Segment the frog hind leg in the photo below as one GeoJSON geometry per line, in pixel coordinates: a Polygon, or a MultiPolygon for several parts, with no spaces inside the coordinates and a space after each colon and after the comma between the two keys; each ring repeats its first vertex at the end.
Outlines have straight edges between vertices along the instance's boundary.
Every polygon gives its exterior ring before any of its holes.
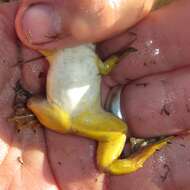
{"type": "Polygon", "coordinates": [[[42,124],[48,128],[58,132],[65,133],[71,132],[70,131],[71,127],[71,123],[69,115],[58,107],[58,106],[54,104],[50,104],[45,100],[47,99],[32,97],[27,103],[27,107],[33,112],[40,122],[42,124]]]}
{"type": "Polygon", "coordinates": [[[125,159],[119,159],[115,160],[111,163],[107,169],[107,171],[111,173],[116,175],[127,174],[134,172],[143,167],[144,163],[157,151],[161,149],[163,147],[168,144],[168,142],[172,139],[168,138],[167,138],[154,144],[150,145],[146,147],[142,150],[141,151],[136,153],[125,159]]]}
{"type": "Polygon", "coordinates": [[[97,152],[97,166],[101,171],[106,172],[117,175],[125,174],[133,172],[137,170],[142,167],[144,163],[153,153],[161,148],[168,143],[168,139],[159,142],[155,144],[149,146],[145,148],[140,152],[125,159],[119,159],[119,155],[120,156],[125,145],[126,140],[127,126],[120,120],[112,115],[108,113],[104,112],[105,113],[95,114],[88,113],[81,115],[74,120],[74,133],[83,136],[99,141],[97,152]]]}

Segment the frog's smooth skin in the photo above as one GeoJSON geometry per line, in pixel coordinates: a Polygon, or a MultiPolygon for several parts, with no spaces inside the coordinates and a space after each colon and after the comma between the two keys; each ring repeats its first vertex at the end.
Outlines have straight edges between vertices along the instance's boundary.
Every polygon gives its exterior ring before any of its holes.
{"type": "Polygon", "coordinates": [[[74,48],[62,49],[55,51],[51,54],[46,54],[50,65],[47,78],[47,100],[45,99],[32,98],[28,103],[28,107],[32,110],[43,125],[52,130],[66,134],[74,134],[92,139],[98,141],[97,156],[97,166],[100,171],[115,174],[125,174],[133,172],[142,167],[144,162],[157,150],[167,144],[168,139],[161,141],[146,148],[142,151],[126,159],[118,159],[125,145],[127,134],[127,126],[123,121],[102,109],[100,97],[100,90],[101,74],[106,74],[112,69],[110,69],[116,62],[118,58],[114,57],[103,64],[95,53],[95,46],[92,44],[86,44],[74,48]]]}

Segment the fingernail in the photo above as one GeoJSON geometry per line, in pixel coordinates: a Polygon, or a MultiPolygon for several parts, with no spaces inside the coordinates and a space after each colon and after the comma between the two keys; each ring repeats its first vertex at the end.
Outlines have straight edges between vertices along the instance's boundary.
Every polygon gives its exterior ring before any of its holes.
{"type": "Polygon", "coordinates": [[[29,43],[34,44],[47,43],[53,40],[61,31],[61,18],[54,9],[53,7],[48,4],[37,4],[29,7],[24,14],[22,22],[23,31],[29,43]]]}

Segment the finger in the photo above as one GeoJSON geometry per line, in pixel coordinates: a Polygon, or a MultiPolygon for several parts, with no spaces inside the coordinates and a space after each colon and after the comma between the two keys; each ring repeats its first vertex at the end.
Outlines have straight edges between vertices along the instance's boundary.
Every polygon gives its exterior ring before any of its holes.
{"type": "Polygon", "coordinates": [[[44,93],[45,91],[45,87],[46,79],[48,68],[48,64],[45,58],[40,54],[27,48],[23,47],[22,47],[21,51],[21,55],[22,59],[20,60],[21,68],[21,83],[23,88],[33,94],[37,94],[44,93]]]}
{"type": "Polygon", "coordinates": [[[13,113],[12,105],[14,101],[15,92],[14,91],[15,84],[19,77],[19,71],[17,67],[14,66],[17,64],[17,45],[16,36],[13,29],[14,29],[14,19],[16,12],[17,6],[14,2],[9,4],[1,4],[0,7],[0,37],[1,41],[0,50],[0,102],[0,156],[0,164],[2,163],[6,156],[14,133],[14,129],[12,125],[11,124],[7,122],[7,118],[13,113]]]}
{"type": "Polygon", "coordinates": [[[57,134],[50,131],[46,132],[48,151],[49,149],[49,157],[54,175],[58,184],[61,189],[71,190],[75,189],[92,190],[103,190],[105,187],[105,174],[99,172],[96,167],[94,162],[96,146],[92,141],[79,137],[74,136],[57,134]]]}
{"type": "Polygon", "coordinates": [[[164,135],[170,135],[177,134],[183,131],[190,130],[190,90],[189,86],[190,80],[189,71],[190,73],[190,67],[185,68],[171,72],[147,77],[137,80],[126,86],[121,97],[122,110],[124,110],[124,115],[131,131],[134,136],[143,137],[150,137],[164,135]]]}
{"type": "Polygon", "coordinates": [[[16,27],[18,35],[24,44],[30,47],[39,49],[40,48],[52,48],[67,47],[81,43],[88,42],[95,42],[111,36],[128,28],[133,25],[147,14],[153,6],[154,0],[127,0],[113,1],[105,0],[101,1],[95,0],[71,0],[65,1],[59,0],[55,1],[51,0],[23,0],[22,2],[16,18],[16,27]]]}
{"type": "Polygon", "coordinates": [[[129,32],[124,32],[124,33],[117,35],[118,36],[111,39],[106,40],[103,42],[99,42],[101,43],[97,44],[97,52],[100,57],[104,60],[107,58],[109,58],[111,55],[125,52],[128,47],[135,41],[137,40],[137,35],[135,33],[129,32]]]}
{"type": "Polygon", "coordinates": [[[22,190],[29,189],[27,190],[33,189],[31,190],[44,189],[49,189],[58,190],[53,174],[51,173],[51,169],[47,158],[45,141],[43,139],[43,134],[42,129],[38,126],[33,126],[34,128],[24,128],[17,133],[14,137],[12,141],[12,145],[9,150],[3,162],[0,166],[0,179],[1,189],[18,189],[22,190]]]}
{"type": "MultiPolygon", "coordinates": [[[[189,65],[189,61],[190,57],[189,51],[190,37],[189,39],[190,28],[188,24],[189,22],[189,16],[190,1],[186,0],[181,0],[179,1],[175,1],[169,5],[161,9],[150,14],[149,17],[133,28],[129,30],[130,34],[132,32],[136,37],[136,41],[130,46],[135,50],[125,57],[116,67],[111,74],[112,78],[119,83],[126,83],[126,79],[134,79],[142,77],[146,75],[168,71],[179,68],[184,66],[189,65]]],[[[104,49],[105,42],[103,47],[104,49]]]]}
{"type": "Polygon", "coordinates": [[[189,147],[190,143],[190,136],[185,136],[179,137],[172,141],[170,145],[156,153],[154,156],[149,159],[143,168],[134,173],[128,175],[120,176],[111,176],[109,183],[109,190],[126,190],[127,187],[130,187],[130,190],[138,190],[136,189],[145,190],[161,190],[165,189],[170,190],[188,190],[190,184],[189,179],[190,169],[189,164],[190,166],[190,157],[189,153],[190,149],[189,147]]]}

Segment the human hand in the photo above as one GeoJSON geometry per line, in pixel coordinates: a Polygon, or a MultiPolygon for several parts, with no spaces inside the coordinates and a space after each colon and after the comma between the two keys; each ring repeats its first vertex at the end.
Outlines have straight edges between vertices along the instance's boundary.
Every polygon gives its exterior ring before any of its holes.
{"type": "Polygon", "coordinates": [[[93,0],[76,0],[64,1],[60,0],[55,2],[50,0],[46,1],[39,1],[23,0],[21,3],[20,8],[17,14],[16,24],[17,28],[17,33],[24,44],[34,49],[51,48],[68,47],[86,42],[96,42],[112,36],[119,33],[135,24],[150,12],[154,4],[155,0],[132,0],[128,1],[124,0],[114,1],[105,0],[101,1],[93,0]]]}
{"type": "Polygon", "coordinates": [[[109,76],[104,78],[104,89],[108,94],[109,90],[118,85],[125,85],[121,97],[121,104],[123,116],[127,122],[132,136],[144,138],[165,135],[177,135],[174,141],[169,145],[154,155],[145,165],[142,169],[130,175],[115,177],[111,177],[110,184],[111,189],[119,189],[124,190],[127,186],[131,190],[141,189],[142,190],[157,189],[161,190],[165,189],[170,190],[176,189],[178,190],[182,189],[187,190],[189,185],[188,173],[190,172],[189,167],[189,124],[189,59],[189,49],[190,47],[189,28],[187,24],[189,16],[188,15],[190,4],[187,0],[177,1],[166,7],[150,14],[148,18],[143,21],[120,36],[100,44],[99,51],[103,57],[107,57],[112,54],[120,50],[125,50],[125,40],[127,35],[131,33],[136,35],[136,39],[130,45],[135,51],[122,58],[120,62],[109,76]]]}
{"type": "MultiPolygon", "coordinates": [[[[94,143],[85,139],[69,136],[64,136],[42,129],[38,127],[34,129],[30,128],[23,129],[18,133],[12,128],[5,127],[6,121],[6,116],[2,119],[5,123],[2,123],[2,131],[1,135],[3,143],[3,147],[5,151],[2,157],[3,162],[1,165],[1,177],[0,182],[2,189],[6,189],[9,185],[13,190],[17,188],[22,189],[39,189],[56,189],[60,188],[71,189],[81,188],[86,189],[102,189],[105,184],[105,176],[99,173],[95,168],[93,160],[94,154],[94,143]],[[19,178],[22,174],[22,179],[19,178]],[[4,130],[8,128],[5,132],[4,130]]],[[[164,162],[159,162],[169,156],[174,157],[173,155],[178,152],[179,157],[175,159],[177,164],[173,163],[178,167],[170,167],[170,172],[176,174],[171,169],[175,169],[179,170],[177,174],[180,175],[175,180],[179,188],[185,186],[184,189],[188,186],[188,182],[179,171],[182,171],[187,177],[188,169],[185,164],[189,164],[185,161],[181,163],[182,158],[188,159],[188,137],[184,137],[182,140],[178,139],[176,143],[174,141],[170,147],[170,152],[166,149],[155,155],[140,172],[131,175],[109,178],[108,189],[125,189],[129,186],[130,188],[135,190],[144,185],[142,188],[148,189],[158,188],[163,189],[158,179],[165,179],[162,175],[167,174],[167,166],[164,162]],[[160,163],[157,165],[159,172],[152,169],[154,163],[160,163]],[[146,180],[147,175],[151,181],[146,180]],[[185,149],[181,146],[185,144],[185,149]],[[167,153],[167,156],[163,154],[167,153]]],[[[28,90],[37,92],[40,88],[33,81],[39,80],[39,74],[44,68],[37,68],[40,63],[31,62],[22,66],[23,76],[22,80],[25,86],[28,90]]],[[[13,63],[17,61],[17,48],[15,45],[15,39],[12,22],[14,18],[14,14],[10,12],[16,9],[16,5],[11,8],[2,9],[3,14],[10,19],[7,24],[11,26],[10,33],[3,30],[4,34],[9,35],[3,39],[7,39],[4,43],[9,41],[11,43],[8,46],[3,44],[2,50],[5,47],[13,47],[13,51],[9,51],[9,55],[15,56],[4,63],[6,69],[9,62],[13,63]]],[[[14,92],[10,90],[8,94],[12,95],[10,99],[6,96],[2,96],[2,115],[5,115],[4,104],[9,105],[8,102],[11,103],[14,92]]],[[[5,76],[9,76],[14,82],[15,80],[10,77],[11,76],[10,67],[8,67],[8,71],[5,76]]],[[[26,58],[29,56],[23,56],[24,61],[32,58],[26,58]]],[[[8,106],[10,112],[6,115],[8,116],[11,111],[11,106],[8,106]]],[[[11,57],[2,54],[2,57],[11,57]]],[[[166,179],[165,183],[169,183],[166,179]]],[[[174,188],[172,187],[170,182],[170,188],[174,188]]]]}
{"type": "Polygon", "coordinates": [[[14,28],[14,21],[16,13],[18,7],[17,3],[0,4],[0,35],[2,40],[0,46],[1,59],[0,80],[1,93],[0,98],[0,119],[1,123],[0,128],[0,189],[4,190],[9,188],[22,190],[29,189],[35,190],[36,189],[54,189],[74,189],[78,188],[87,189],[102,189],[105,184],[105,178],[104,174],[100,174],[97,170],[94,163],[94,152],[95,146],[94,142],[81,138],[60,135],[39,127],[39,125],[35,124],[30,127],[26,126],[22,128],[16,128],[12,123],[8,121],[14,115],[15,101],[15,93],[22,95],[22,93],[16,84],[18,80],[26,90],[32,93],[39,93],[44,86],[42,78],[45,78],[44,74],[47,68],[43,58],[38,54],[22,46],[18,41],[14,28]]]}

